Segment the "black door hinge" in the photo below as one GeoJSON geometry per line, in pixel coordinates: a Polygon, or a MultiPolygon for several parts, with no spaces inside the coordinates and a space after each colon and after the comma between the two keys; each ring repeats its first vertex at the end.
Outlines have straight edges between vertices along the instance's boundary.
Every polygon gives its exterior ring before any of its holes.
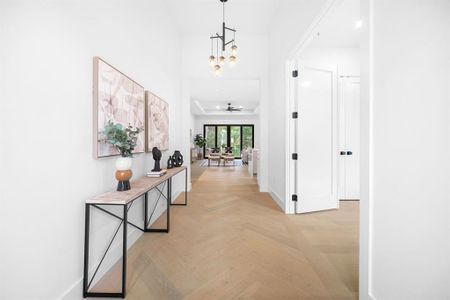
{"type": "Polygon", "coordinates": [[[292,201],[297,202],[298,198],[296,194],[293,194],[292,197],[292,201]]]}
{"type": "Polygon", "coordinates": [[[293,160],[297,160],[298,158],[298,154],[296,153],[292,153],[292,158],[293,160]]]}
{"type": "Polygon", "coordinates": [[[293,78],[298,77],[298,70],[294,70],[292,73],[292,77],[295,77],[293,78]]]}
{"type": "Polygon", "coordinates": [[[295,119],[299,118],[298,117],[298,112],[293,112],[292,114],[292,118],[295,119]]]}

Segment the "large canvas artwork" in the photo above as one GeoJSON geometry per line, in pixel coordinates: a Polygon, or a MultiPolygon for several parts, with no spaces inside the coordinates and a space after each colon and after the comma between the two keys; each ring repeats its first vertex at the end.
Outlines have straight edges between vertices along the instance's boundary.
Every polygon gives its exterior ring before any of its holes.
{"type": "Polygon", "coordinates": [[[147,128],[146,132],[147,136],[147,145],[146,149],[149,153],[154,146],[161,150],[169,150],[169,108],[168,103],[164,101],[160,98],[147,90],[146,95],[146,106],[147,128]]]}
{"type": "MultiPolygon", "coordinates": [[[[127,126],[130,124],[134,127],[145,128],[145,92],[143,87],[98,57],[94,57],[94,156],[98,158],[107,156],[118,155],[117,149],[102,141],[104,126],[110,121],[127,126]]],[[[140,153],[145,151],[145,133],[144,131],[139,134],[136,148],[133,153],[140,153]]]]}

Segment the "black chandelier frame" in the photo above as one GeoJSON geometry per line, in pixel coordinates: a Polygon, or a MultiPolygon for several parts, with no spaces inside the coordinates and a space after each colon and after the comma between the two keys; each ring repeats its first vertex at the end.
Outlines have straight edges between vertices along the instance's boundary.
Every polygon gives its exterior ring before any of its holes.
{"type": "Polygon", "coordinates": [[[226,51],[226,46],[230,44],[235,42],[235,38],[227,42],[226,41],[226,34],[227,30],[232,31],[230,32],[236,33],[236,30],[232,28],[227,27],[225,23],[225,3],[229,0],[220,0],[223,4],[223,14],[222,31],[222,35],[221,35],[218,33],[217,33],[209,38],[212,40],[216,39],[220,39],[222,43],[222,51],[226,51]]]}

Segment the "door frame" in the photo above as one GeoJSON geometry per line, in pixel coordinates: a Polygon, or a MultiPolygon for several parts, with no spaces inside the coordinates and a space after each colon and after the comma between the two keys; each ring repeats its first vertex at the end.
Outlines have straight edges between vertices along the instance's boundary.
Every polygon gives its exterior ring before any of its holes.
{"type": "MultiPolygon", "coordinates": [[[[364,300],[374,299],[373,292],[373,261],[372,257],[373,233],[373,205],[374,200],[373,189],[373,176],[374,172],[373,159],[373,149],[374,145],[373,134],[373,55],[373,10],[374,0],[360,0],[361,14],[361,19],[364,25],[361,29],[361,89],[360,96],[361,100],[360,115],[361,144],[360,169],[360,198],[359,259],[359,299],[364,300]]],[[[326,16],[341,2],[338,0],[327,0],[320,11],[294,48],[287,56],[285,63],[285,110],[285,126],[286,130],[285,149],[285,214],[294,214],[294,203],[291,198],[292,193],[290,189],[293,179],[290,175],[291,158],[292,116],[293,109],[292,105],[295,94],[292,94],[291,81],[292,72],[296,67],[295,60],[311,41],[318,27],[326,16]]]]}

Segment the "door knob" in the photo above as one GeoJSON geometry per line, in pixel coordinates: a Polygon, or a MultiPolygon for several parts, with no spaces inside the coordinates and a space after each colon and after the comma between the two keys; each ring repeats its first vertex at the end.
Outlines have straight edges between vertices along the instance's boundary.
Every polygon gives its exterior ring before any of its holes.
{"type": "Polygon", "coordinates": [[[346,155],[347,154],[348,155],[352,155],[352,151],[347,151],[346,155]]]}
{"type": "Polygon", "coordinates": [[[340,155],[346,155],[346,152],[344,151],[340,151],[340,155]]]}

